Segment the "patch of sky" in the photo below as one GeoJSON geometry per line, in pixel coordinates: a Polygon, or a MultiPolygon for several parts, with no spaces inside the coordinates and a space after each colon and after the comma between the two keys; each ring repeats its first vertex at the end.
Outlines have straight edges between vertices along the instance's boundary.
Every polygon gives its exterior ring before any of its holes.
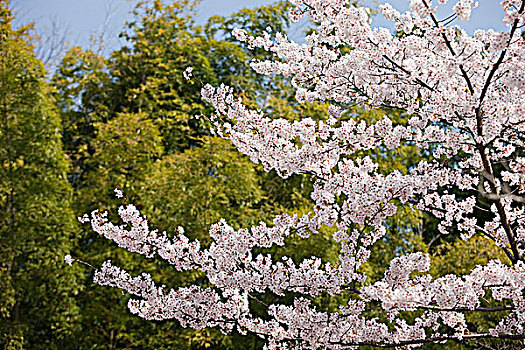
{"type": "MultiPolygon", "coordinates": [[[[508,30],[503,21],[504,13],[499,0],[478,0],[478,7],[472,11],[471,19],[467,22],[458,21],[457,19],[450,23],[450,25],[458,25],[464,29],[468,34],[472,35],[476,29],[482,29],[486,30],[491,28],[497,31],[508,30]]],[[[382,4],[389,3],[401,13],[409,10],[409,0],[362,0],[361,3],[366,6],[377,9],[382,4]]],[[[453,12],[452,8],[457,1],[453,0],[449,0],[446,5],[437,5],[437,11],[436,16],[438,20],[442,20],[450,16],[453,12]]],[[[384,19],[380,14],[373,16],[372,23],[373,27],[384,27],[393,30],[393,23],[384,19]]]]}
{"type": "MultiPolygon", "coordinates": [[[[125,44],[124,40],[119,38],[119,34],[124,28],[124,23],[132,18],[131,12],[137,0],[11,0],[11,7],[15,12],[15,26],[35,22],[35,30],[42,38],[40,44],[49,46],[45,50],[56,44],[56,51],[66,51],[59,45],[61,40],[70,47],[78,45],[92,50],[103,55],[108,55],[125,44]]],[[[454,20],[450,25],[459,24],[471,35],[477,28],[484,29],[507,30],[502,21],[503,11],[497,0],[479,0],[479,6],[474,10],[470,22],[464,23],[454,20]]],[[[273,0],[202,0],[198,8],[198,13],[195,19],[198,25],[204,24],[209,17],[213,15],[227,16],[243,8],[253,8],[273,3],[273,0]]],[[[304,20],[290,27],[288,34],[291,39],[299,43],[304,43],[304,33],[309,25],[309,21],[304,20]]],[[[444,19],[453,13],[452,8],[455,1],[451,0],[444,6],[440,5],[437,14],[438,19],[444,19]]],[[[373,26],[382,26],[393,30],[393,23],[385,20],[381,15],[375,15],[372,20],[373,26]]],[[[390,0],[391,5],[401,12],[408,10],[409,0],[390,0]]],[[[363,5],[375,8],[387,1],[381,0],[360,0],[363,5]]],[[[47,54],[43,52],[38,55],[42,57],[47,54]]],[[[53,53],[46,52],[51,57],[53,53]]]]}

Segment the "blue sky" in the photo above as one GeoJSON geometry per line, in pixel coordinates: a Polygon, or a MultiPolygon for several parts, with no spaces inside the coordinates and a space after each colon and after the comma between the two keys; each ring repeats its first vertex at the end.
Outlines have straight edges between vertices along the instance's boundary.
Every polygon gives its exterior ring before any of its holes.
{"type": "MultiPolygon", "coordinates": [[[[505,30],[506,28],[502,21],[504,13],[500,5],[500,0],[477,0],[479,4],[477,8],[473,10],[471,18],[468,22],[465,23],[456,21],[452,24],[458,24],[469,33],[472,34],[477,29],[487,29],[492,28],[495,30],[505,30]]],[[[362,2],[368,6],[374,7],[374,3],[383,3],[388,2],[395,8],[402,13],[408,10],[409,0],[390,0],[388,1],[366,0],[362,2]]],[[[444,19],[453,13],[452,7],[457,1],[453,0],[449,0],[446,6],[439,5],[437,15],[438,19],[444,19]]],[[[376,25],[381,26],[385,26],[385,22],[377,21],[376,25]]]]}
{"type": "MultiPolygon", "coordinates": [[[[133,5],[133,0],[11,0],[12,4],[18,14],[19,22],[26,23],[33,20],[41,33],[50,27],[50,20],[53,19],[60,27],[69,31],[68,38],[70,45],[81,45],[85,47],[89,46],[90,36],[98,36],[97,32],[103,28],[107,12],[112,14],[106,30],[107,36],[106,45],[114,47],[120,45],[117,36],[133,5]]],[[[485,29],[492,28],[499,30],[505,29],[501,21],[503,14],[498,0],[479,0],[480,6],[474,10],[472,20],[463,27],[470,33],[479,28],[485,29]]],[[[196,22],[203,23],[205,19],[214,14],[227,15],[245,7],[255,7],[274,2],[271,0],[202,0],[199,9],[199,14],[196,22]]],[[[408,9],[408,0],[390,0],[389,2],[396,8],[402,12],[408,9]]],[[[442,19],[452,13],[450,4],[437,14],[442,19]]],[[[386,1],[370,0],[363,0],[364,4],[371,6],[386,1]]],[[[388,26],[384,21],[375,20],[375,25],[388,26]]],[[[455,0],[450,0],[451,5],[455,0]]]]}

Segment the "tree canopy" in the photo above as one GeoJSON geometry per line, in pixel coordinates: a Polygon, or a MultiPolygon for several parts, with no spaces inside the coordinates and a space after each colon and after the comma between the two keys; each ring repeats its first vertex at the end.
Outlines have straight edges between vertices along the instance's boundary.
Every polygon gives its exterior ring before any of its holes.
{"type": "Polygon", "coordinates": [[[0,346],[5,349],[58,349],[75,346],[71,336],[77,329],[79,313],[75,296],[81,288],[79,269],[64,269],[62,262],[64,255],[74,247],[76,235],[79,231],[71,205],[72,199],[72,190],[67,178],[69,163],[62,149],[60,120],[44,79],[45,73],[42,63],[36,59],[29,41],[26,26],[14,31],[12,27],[12,16],[6,1],[0,1],[0,212],[0,316],[0,346]]]}

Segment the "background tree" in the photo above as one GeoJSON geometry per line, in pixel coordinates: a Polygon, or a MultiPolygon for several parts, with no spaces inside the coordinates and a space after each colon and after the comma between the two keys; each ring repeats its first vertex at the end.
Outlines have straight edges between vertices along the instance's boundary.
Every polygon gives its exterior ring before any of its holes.
{"type": "Polygon", "coordinates": [[[0,314],[0,346],[5,349],[58,349],[75,346],[74,334],[78,329],[78,313],[77,302],[74,296],[80,288],[78,269],[64,269],[61,263],[64,255],[73,247],[78,229],[71,206],[71,188],[66,178],[69,164],[61,146],[61,122],[45,83],[45,73],[42,62],[36,59],[27,34],[27,28],[13,30],[11,24],[12,18],[7,1],[0,1],[0,210],[0,314]]]}

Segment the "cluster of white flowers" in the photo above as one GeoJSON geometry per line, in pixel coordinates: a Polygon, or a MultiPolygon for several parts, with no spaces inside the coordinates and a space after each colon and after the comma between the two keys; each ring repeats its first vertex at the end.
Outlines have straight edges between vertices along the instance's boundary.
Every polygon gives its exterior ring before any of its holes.
{"type": "Polygon", "coordinates": [[[74,259],[72,259],[71,255],[67,254],[66,256],[65,254],[64,261],[67,265],[72,266],[72,264],[74,261],[74,259]]]}
{"type": "Polygon", "coordinates": [[[189,66],[191,67],[188,67],[184,70],[183,75],[184,79],[189,80],[193,77],[193,67],[189,66]]]}
{"type": "MultiPolygon", "coordinates": [[[[216,327],[224,331],[252,332],[266,339],[268,349],[288,349],[288,343],[304,349],[340,349],[360,345],[415,346],[426,342],[491,337],[525,339],[525,258],[517,243],[525,241],[525,159],[522,155],[525,144],[525,46],[518,29],[525,23],[525,0],[502,0],[508,32],[478,31],[471,37],[457,26],[446,27],[436,17],[437,10],[430,0],[410,0],[410,11],[402,14],[387,4],[381,7],[381,14],[405,34],[394,35],[384,28],[372,28],[368,9],[352,6],[347,0],[290,0],[296,7],[289,14],[293,21],[307,15],[320,26],[299,45],[280,33],[251,38],[244,29],[234,29],[235,37],[253,47],[261,47],[278,57],[273,61],[252,62],[252,67],[261,74],[281,74],[292,79],[298,102],[318,100],[332,102],[326,122],[305,118],[294,121],[272,118],[244,106],[231,87],[204,85],[201,96],[215,107],[214,132],[232,141],[239,150],[268,171],[275,170],[284,178],[294,174],[312,174],[314,212],[303,216],[278,215],[271,226],[262,223],[249,229],[235,230],[223,220],[210,228],[212,244],[204,249],[198,241],[190,241],[181,228],[173,239],[149,228],[146,218],[132,205],[121,206],[118,211],[124,225],[109,223],[105,213],[94,212],[79,219],[90,222],[94,230],[122,247],[152,258],[156,254],[181,271],[198,269],[205,273],[212,288],[191,287],[167,290],[154,284],[149,275],[134,277],[107,261],[95,274],[95,282],[120,288],[140,298],[129,302],[130,311],[148,319],[177,319],[184,326],[197,328],[216,327]],[[438,217],[440,231],[445,234],[456,228],[466,241],[476,234],[492,240],[508,255],[510,266],[494,259],[485,266],[478,266],[465,276],[448,275],[434,279],[427,273],[431,264],[428,254],[414,253],[393,259],[382,280],[357,288],[367,277],[359,268],[369,259],[372,245],[386,234],[385,220],[395,214],[400,206],[412,206],[438,217]],[[325,225],[338,228],[332,238],[340,245],[339,262],[333,265],[314,256],[297,263],[286,257],[277,260],[270,255],[255,254],[253,248],[283,245],[286,237],[294,233],[305,239],[325,225]],[[386,175],[370,157],[358,157],[359,152],[377,148],[392,149],[408,144],[421,148],[430,156],[404,174],[396,170],[386,175]],[[387,117],[374,123],[341,117],[345,104],[376,108],[395,108],[409,115],[408,124],[396,125],[387,117]],[[269,304],[267,320],[252,315],[248,301],[253,292],[264,293],[269,291],[282,296],[289,291],[303,294],[290,305],[269,304]],[[498,326],[485,333],[469,328],[464,312],[488,313],[508,310],[498,326]],[[351,292],[356,296],[333,313],[316,310],[308,298],[323,292],[333,295],[351,292]],[[379,303],[388,314],[388,323],[365,317],[366,303],[379,303]],[[424,310],[409,323],[401,312],[424,310]],[[474,215],[476,207],[486,211],[486,219],[474,215]],[[486,306],[485,299],[489,294],[499,304],[486,306]]],[[[475,4],[470,0],[459,0],[453,8],[458,20],[467,21],[475,4]]],[[[183,76],[191,77],[191,68],[183,76]]]]}
{"type": "Polygon", "coordinates": [[[453,10],[457,16],[459,20],[464,22],[468,21],[471,14],[472,8],[474,8],[478,6],[478,2],[474,3],[473,0],[461,0],[454,5],[453,10]]]}
{"type": "Polygon", "coordinates": [[[114,189],[115,195],[118,198],[123,198],[124,196],[124,195],[123,191],[117,188],[114,189]]]}

